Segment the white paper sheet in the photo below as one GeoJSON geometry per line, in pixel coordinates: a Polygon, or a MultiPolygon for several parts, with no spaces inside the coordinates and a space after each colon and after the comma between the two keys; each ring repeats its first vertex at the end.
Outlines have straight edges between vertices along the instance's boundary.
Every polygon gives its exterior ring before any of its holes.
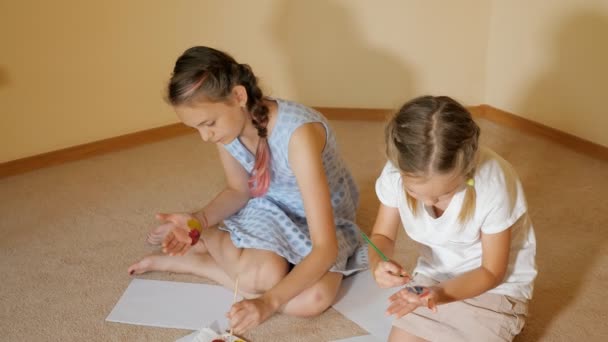
{"type": "Polygon", "coordinates": [[[374,281],[370,272],[365,271],[345,279],[338,295],[338,301],[332,306],[347,318],[351,320],[366,330],[378,340],[383,341],[387,341],[392,325],[392,317],[385,316],[385,312],[388,307],[388,297],[399,290],[397,288],[385,289],[380,289],[374,281]]]}
{"type": "Polygon", "coordinates": [[[336,340],[330,342],[380,342],[384,341],[380,339],[379,338],[372,335],[362,335],[364,336],[359,336],[351,337],[344,339],[336,340]]]}
{"type": "Polygon", "coordinates": [[[190,334],[175,341],[176,342],[211,342],[215,339],[220,339],[226,342],[247,342],[235,336],[231,336],[227,333],[222,334],[218,334],[212,329],[205,328],[198,331],[196,331],[190,334]]]}
{"type": "MultiPolygon", "coordinates": [[[[200,333],[200,331],[195,331],[190,334],[183,337],[175,341],[176,342],[196,342],[197,338],[200,333]]],[[[219,332],[223,330],[219,325],[220,324],[216,321],[215,321],[205,327],[210,329],[214,332],[219,332]]]]}
{"type": "Polygon", "coordinates": [[[195,342],[198,334],[199,334],[199,331],[195,331],[190,334],[183,337],[175,341],[176,342],[195,342]]]}
{"type": "Polygon", "coordinates": [[[212,342],[213,339],[220,338],[227,342],[246,342],[246,341],[236,336],[231,336],[227,333],[223,333],[226,329],[226,327],[222,328],[220,327],[219,322],[215,321],[209,325],[205,328],[194,332],[175,341],[176,342],[212,342]]]}
{"type": "Polygon", "coordinates": [[[187,283],[139,279],[134,278],[120,299],[106,319],[107,321],[140,325],[182,329],[199,330],[214,321],[218,321],[219,326],[229,326],[224,314],[230,310],[233,299],[233,293],[223,287],[214,285],[187,283]]]}

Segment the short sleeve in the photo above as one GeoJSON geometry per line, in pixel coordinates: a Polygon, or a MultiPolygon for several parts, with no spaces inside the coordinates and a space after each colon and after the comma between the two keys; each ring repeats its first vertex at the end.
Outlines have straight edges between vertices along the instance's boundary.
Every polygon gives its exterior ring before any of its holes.
{"type": "Polygon", "coordinates": [[[381,203],[389,207],[398,207],[399,198],[402,194],[401,176],[398,170],[388,161],[377,181],[375,187],[377,196],[381,203]]]}
{"type": "Polygon", "coordinates": [[[491,192],[492,198],[489,202],[488,213],[482,225],[481,229],[483,233],[492,234],[501,232],[512,226],[527,210],[527,206],[522,186],[519,180],[515,179],[513,184],[510,188],[502,182],[498,182],[494,184],[494,188],[491,192]]]}

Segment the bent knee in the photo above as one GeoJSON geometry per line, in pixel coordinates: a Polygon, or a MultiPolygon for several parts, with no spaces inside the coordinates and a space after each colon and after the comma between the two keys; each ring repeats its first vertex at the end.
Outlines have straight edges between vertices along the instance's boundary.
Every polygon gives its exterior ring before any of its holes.
{"type": "Polygon", "coordinates": [[[270,258],[260,263],[256,263],[252,261],[243,266],[241,272],[239,272],[239,287],[242,292],[253,294],[260,294],[269,290],[284,278],[288,272],[288,263],[283,259],[279,257],[277,258],[270,258]]]}
{"type": "Polygon", "coordinates": [[[324,286],[314,286],[300,295],[294,303],[284,310],[286,314],[304,318],[318,316],[328,309],[333,303],[336,296],[336,292],[324,286]]]}

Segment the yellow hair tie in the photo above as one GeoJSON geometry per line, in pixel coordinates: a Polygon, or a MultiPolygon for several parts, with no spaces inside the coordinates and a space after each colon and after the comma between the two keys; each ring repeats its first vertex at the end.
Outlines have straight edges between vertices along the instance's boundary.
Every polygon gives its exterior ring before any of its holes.
{"type": "Polygon", "coordinates": [[[475,183],[474,179],[473,178],[469,178],[466,182],[467,185],[473,187],[474,187],[475,183]]]}

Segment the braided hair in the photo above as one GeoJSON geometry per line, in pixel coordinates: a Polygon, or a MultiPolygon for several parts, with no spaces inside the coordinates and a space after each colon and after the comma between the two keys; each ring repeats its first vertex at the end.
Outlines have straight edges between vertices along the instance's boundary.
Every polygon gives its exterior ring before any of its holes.
{"type": "Polygon", "coordinates": [[[270,151],[267,140],[268,136],[267,127],[269,119],[269,108],[265,103],[263,93],[258,84],[257,79],[249,65],[237,63],[235,59],[226,53],[209,47],[195,46],[185,51],[177,60],[168,87],[168,101],[174,106],[186,104],[202,99],[215,102],[228,100],[234,86],[241,85],[246,89],[247,95],[246,109],[251,115],[252,123],[257,130],[259,140],[256,151],[254,167],[248,181],[252,195],[256,197],[263,196],[267,191],[270,184],[270,151]]]}

